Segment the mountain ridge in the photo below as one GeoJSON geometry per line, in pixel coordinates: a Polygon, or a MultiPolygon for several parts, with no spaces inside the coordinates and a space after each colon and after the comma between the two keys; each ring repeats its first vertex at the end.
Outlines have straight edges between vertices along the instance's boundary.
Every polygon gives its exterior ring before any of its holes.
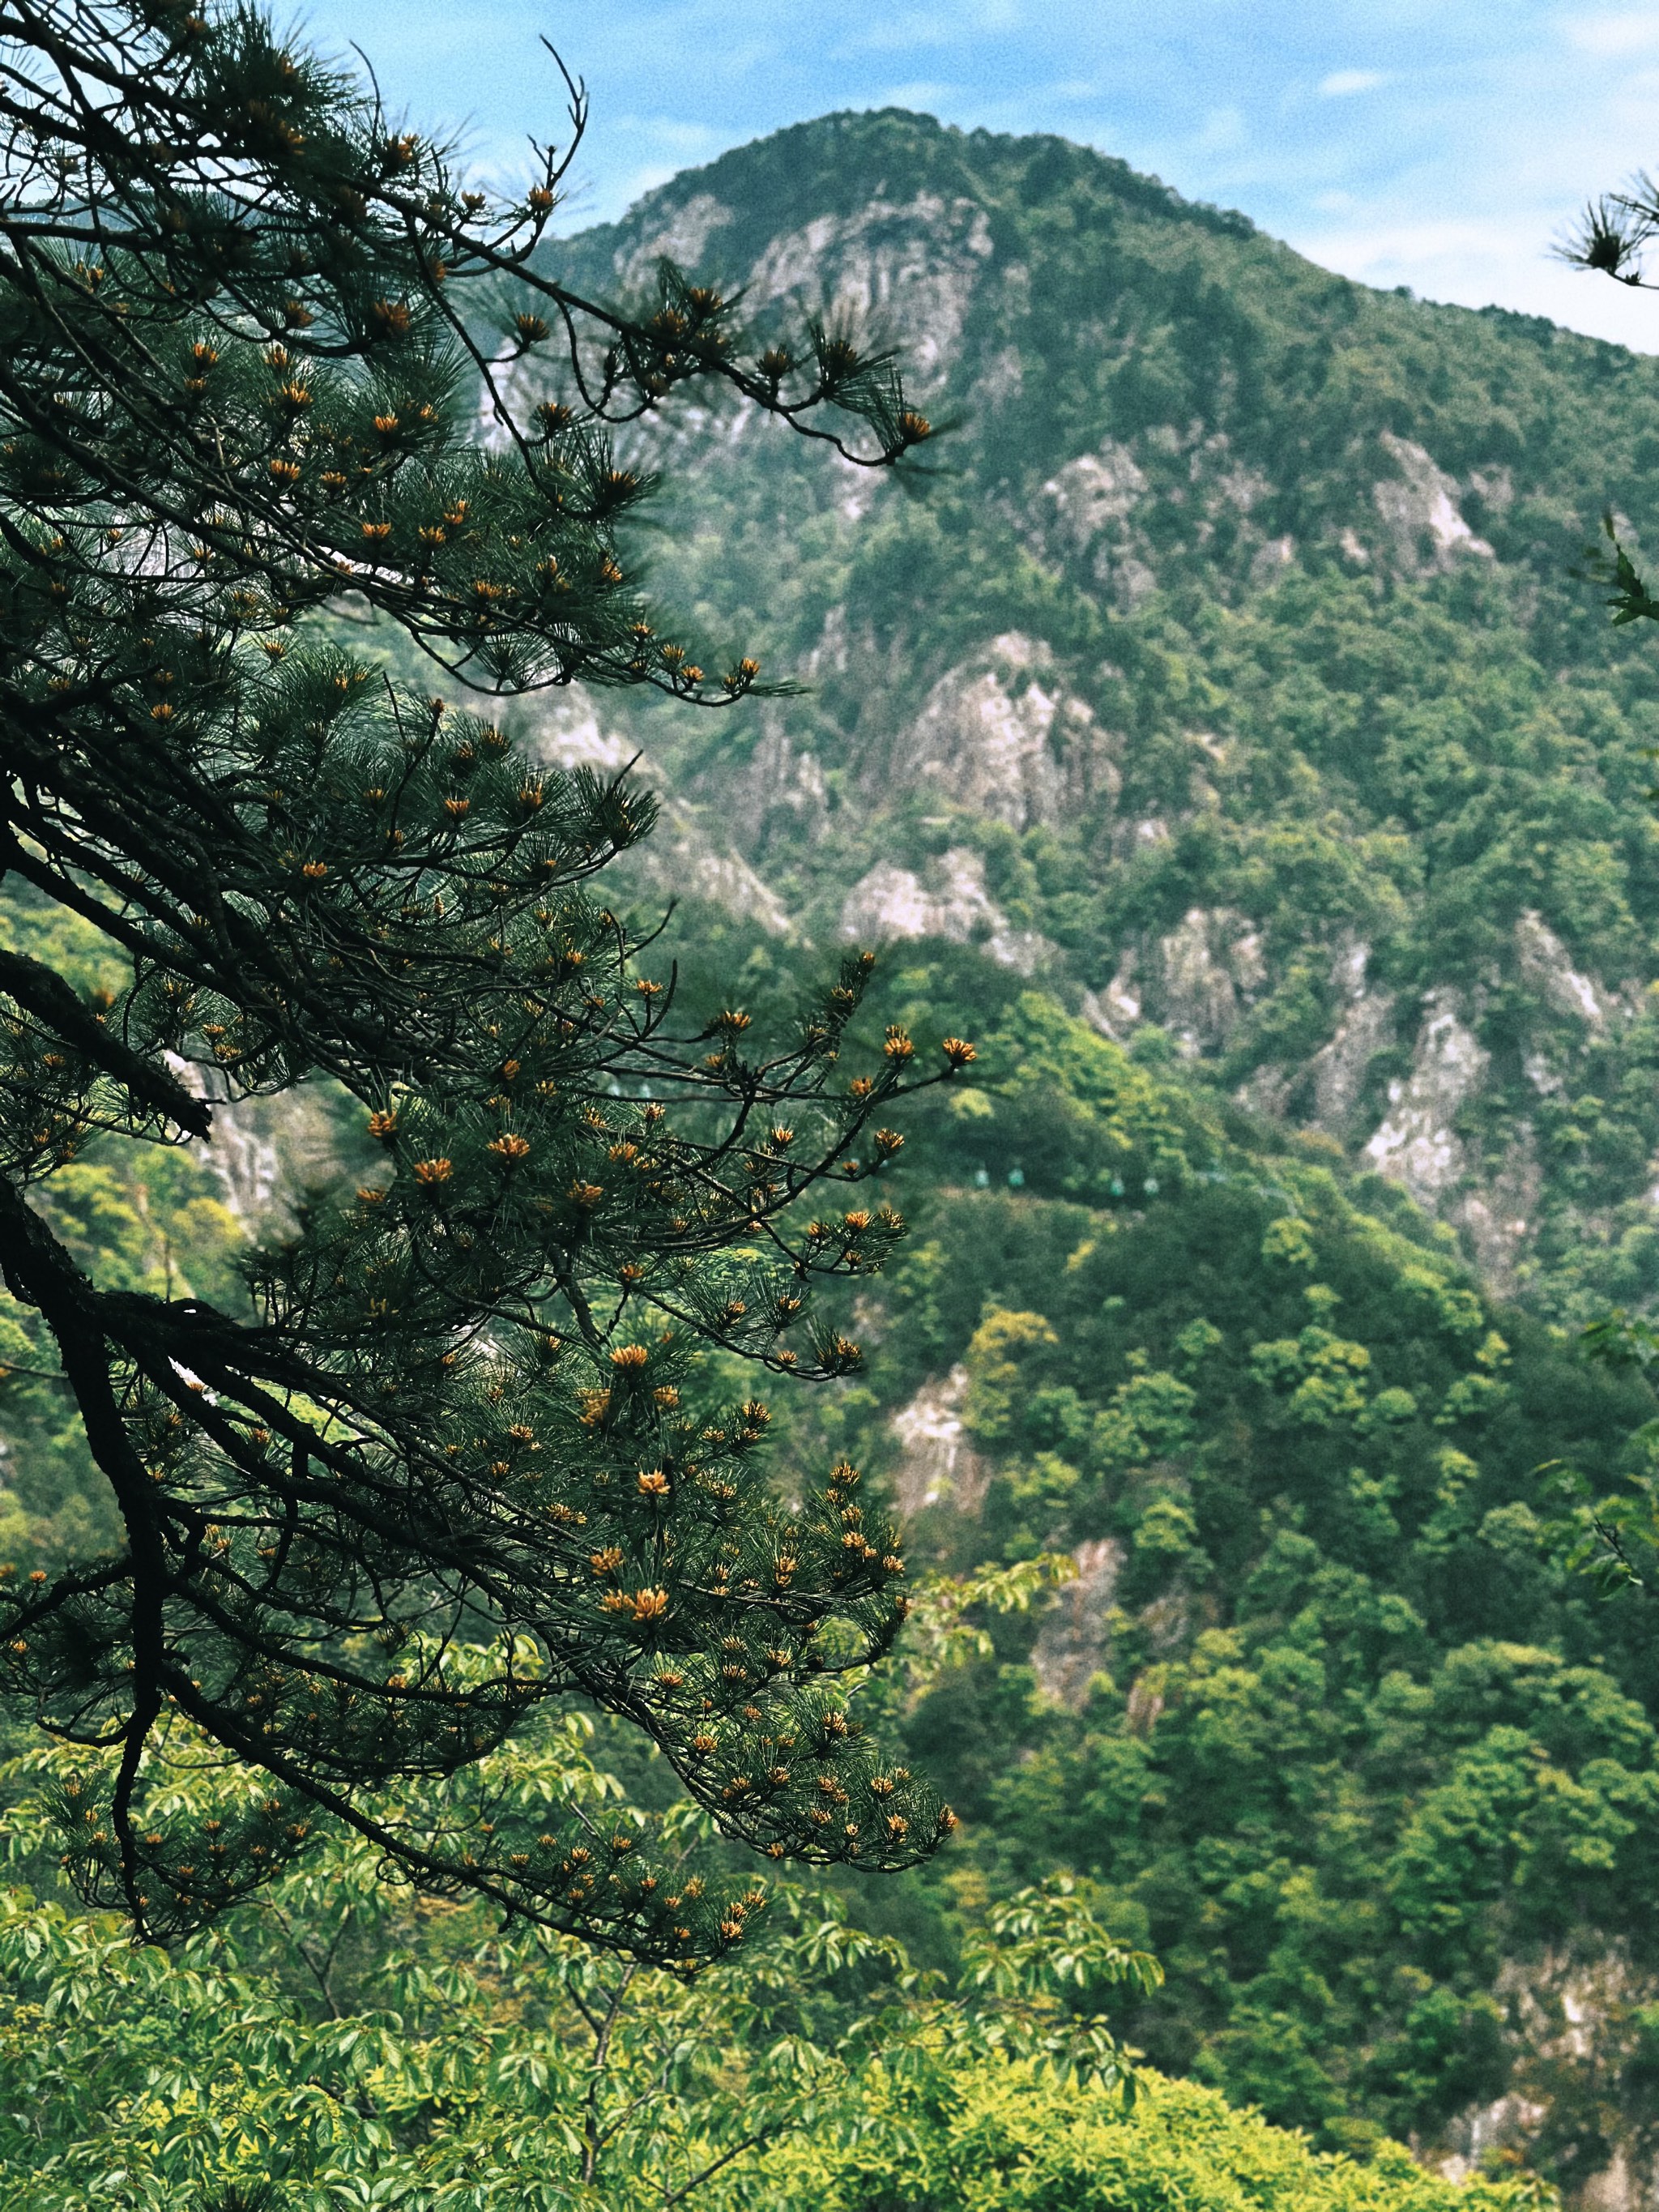
{"type": "Polygon", "coordinates": [[[677,432],[669,450],[689,477],[653,544],[660,583],[701,634],[738,638],[815,686],[811,700],[772,705],[726,745],[674,709],[603,708],[718,851],[751,871],[801,934],[980,941],[1122,1038],[1160,1027],[1183,1056],[1268,1118],[1326,1130],[1359,1171],[1378,1167],[1449,1221],[1496,1285],[1568,1316],[1653,1295],[1650,1187],[1659,1182],[1659,1124],[1632,1101],[1655,1058],[1648,989],[1659,977],[1659,902],[1642,755],[1655,732],[1640,646],[1612,634],[1577,568],[1604,508],[1638,517],[1659,503],[1659,362],[1528,317],[1403,300],[1319,270],[1252,226],[1066,142],[969,133],[890,110],[799,125],[659,187],[625,219],[554,248],[558,267],[593,289],[646,283],[659,251],[745,283],[758,320],[784,304],[836,308],[878,332],[909,323],[923,404],[959,422],[922,496],[769,442],[741,415],[677,432]]]}

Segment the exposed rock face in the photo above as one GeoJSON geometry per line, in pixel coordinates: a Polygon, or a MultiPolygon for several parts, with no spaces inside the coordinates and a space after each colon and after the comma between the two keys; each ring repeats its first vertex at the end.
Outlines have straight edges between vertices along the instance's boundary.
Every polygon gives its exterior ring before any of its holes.
{"type": "Polygon", "coordinates": [[[750,852],[764,852],[775,836],[803,830],[810,838],[822,833],[827,814],[827,787],[821,763],[813,750],[798,744],[780,720],[773,719],[753,750],[743,782],[745,804],[743,817],[729,823],[733,837],[750,852]]]}
{"type": "Polygon", "coordinates": [[[1144,534],[1135,526],[1137,510],[1147,501],[1150,488],[1147,475],[1127,447],[1109,438],[1097,451],[1075,457],[1044,485],[1040,543],[1062,557],[1083,562],[1092,578],[1121,610],[1133,610],[1157,586],[1144,534]]]}
{"type": "Polygon", "coordinates": [[[1115,793],[1119,781],[1087,705],[1062,693],[1052,678],[1054,654],[1042,641],[1011,632],[991,641],[982,653],[941,678],[933,687],[917,719],[866,763],[860,779],[874,797],[912,789],[934,793],[951,805],[1004,822],[1015,830],[1049,824],[1115,793]]]}
{"type": "Polygon", "coordinates": [[[1120,1042],[1127,1038],[1141,1018],[1142,996],[1135,981],[1138,961],[1135,947],[1129,945],[1121,953],[1115,974],[1101,992],[1085,991],[1082,998],[1082,1010],[1085,1018],[1105,1035],[1120,1042]]]}
{"type": "Polygon", "coordinates": [[[1224,1036],[1231,1025],[1237,1008],[1237,995],[1231,974],[1212,948],[1212,917],[1201,908],[1190,909],[1176,929],[1159,940],[1158,948],[1161,1005],[1182,1045],[1193,1054],[1224,1036]]]}
{"type": "Polygon", "coordinates": [[[339,1142],[323,1097],[315,1087],[301,1087],[270,1097],[228,1098],[216,1071],[203,1069],[167,1054],[170,1066],[189,1089],[214,1101],[211,1133],[205,1144],[192,1147],[192,1154],[209,1168],[218,1182],[225,1207],[255,1238],[294,1226],[293,1202],[325,1188],[340,1174],[339,1142]]]}
{"type": "Polygon", "coordinates": [[[1227,433],[1217,431],[1204,438],[1193,447],[1188,471],[1193,483],[1199,488],[1203,506],[1212,513],[1226,507],[1242,516],[1249,516],[1273,492],[1272,479],[1259,468],[1237,459],[1227,433]]]}
{"type": "Polygon", "coordinates": [[[600,775],[617,775],[627,769],[637,749],[616,732],[604,729],[592,706],[573,699],[544,713],[536,722],[532,740],[538,755],[550,766],[564,769],[586,769],[600,775]]]}
{"type": "MultiPolygon", "coordinates": [[[[1340,1010],[1333,1036],[1310,1061],[1314,1124],[1341,1139],[1352,1135],[1354,1114],[1363,1093],[1372,1060],[1392,1041],[1395,994],[1369,987],[1370,945],[1356,939],[1342,945],[1333,963],[1330,981],[1340,1010]]],[[[1290,1070],[1257,1070],[1249,1102],[1263,1110],[1281,1112],[1297,1077],[1290,1070]]]]}
{"type": "Polygon", "coordinates": [[[1656,1995],[1652,1978],[1636,1970],[1626,1954],[1614,1948],[1589,1955],[1557,1952],[1505,1962],[1495,1987],[1515,2057],[1513,2087],[1503,2099],[1460,2115],[1429,2160],[1449,2179],[1467,2179],[1493,2153],[1522,2151],[1562,2109],[1595,2114],[1606,2163],[1583,2176],[1566,2195],[1578,2212],[1649,2212],[1659,2197],[1659,2145],[1650,2111],[1638,2109],[1620,2126],[1614,2082],[1620,2064],[1633,2057],[1642,2043],[1642,2018],[1656,1995]]]}
{"type": "Polygon", "coordinates": [[[1389,1084],[1388,1115],[1364,1149],[1366,1158],[1382,1173],[1404,1184],[1419,1201],[1432,1208],[1462,1182],[1467,1171],[1465,1149],[1453,1126],[1456,1112],[1480,1087],[1489,1058],[1462,1019],[1458,994],[1445,988],[1428,995],[1410,1078],[1389,1084]]]}
{"type": "Polygon", "coordinates": [[[889,863],[879,863],[854,886],[841,908],[840,935],[864,945],[937,936],[957,943],[976,944],[989,957],[1024,975],[1035,972],[1054,950],[1037,933],[1013,930],[986,892],[983,859],[966,848],[951,848],[928,867],[925,877],[889,863]]]}
{"type": "Polygon", "coordinates": [[[1254,1112],[1270,1119],[1280,1119],[1286,1114],[1293,1091],[1297,1087],[1297,1071],[1279,1063],[1265,1063],[1254,1069],[1235,1094],[1238,1103],[1254,1112]]]}
{"type": "Polygon", "coordinates": [[[1066,464],[1043,488],[1045,497],[1053,503],[1055,532],[1078,552],[1086,552],[1104,531],[1126,521],[1147,489],[1147,478],[1126,447],[1109,439],[1097,453],[1081,455],[1066,464]]]}
{"type": "Polygon", "coordinates": [[[967,1443],[962,1412],[969,1381],[967,1369],[958,1364],[943,1381],[925,1383],[911,1401],[892,1416],[891,1425],[903,1454],[893,1479],[893,1497],[900,1511],[908,1516],[945,1503],[966,1514],[978,1513],[990,1475],[989,1464],[967,1443]]]}
{"type": "MultiPolygon", "coordinates": [[[[632,879],[666,899],[690,895],[751,921],[775,936],[792,934],[793,919],[775,892],[735,848],[726,823],[709,827],[702,808],[664,789],[660,764],[653,760],[640,778],[656,790],[662,811],[654,834],[624,862],[632,879]]],[[[604,727],[592,707],[572,701],[544,714],[533,732],[534,749],[548,764],[566,769],[586,769],[599,775],[617,775],[629,769],[637,750],[622,736],[604,727]]],[[[786,740],[781,752],[775,744],[766,765],[775,785],[784,783],[790,775],[786,740]]]]}
{"type": "Polygon", "coordinates": [[[244,1101],[217,1114],[207,1158],[225,1188],[227,1206],[253,1228],[266,1227],[286,1215],[285,1200],[325,1186],[340,1170],[335,1133],[322,1101],[313,1093],[299,1092],[283,1099],[244,1101]]]}
{"type": "Polygon", "coordinates": [[[852,216],[823,216],[769,244],[748,276],[748,297],[754,305],[793,298],[833,315],[838,311],[877,332],[902,329],[908,380],[921,392],[942,381],[952,364],[973,294],[994,250],[986,210],[971,200],[923,193],[902,204],[875,198],[852,216]]]}
{"type": "MultiPolygon", "coordinates": [[[[1387,1114],[1363,1146],[1361,1157],[1458,1227],[1476,1264],[1500,1294],[1514,1294],[1525,1283],[1523,1260],[1538,1227],[1546,1179],[1535,1130],[1521,1121],[1497,1167],[1477,1170],[1455,1128],[1459,1109],[1477,1099],[1490,1078],[1489,1057],[1474,1031],[1474,1009],[1457,991],[1446,988],[1426,1000],[1409,1076],[1390,1082],[1387,1114]]],[[[1166,1022],[1189,1054],[1224,1048],[1243,1014],[1255,979],[1248,969],[1251,945],[1226,940],[1236,916],[1194,908],[1176,929],[1154,944],[1150,964],[1126,946],[1110,986],[1084,997],[1085,1014],[1107,1034],[1126,1040],[1145,1012],[1166,1022]]],[[[1327,1042],[1300,1066],[1272,1062],[1255,1068],[1238,1091],[1239,1102],[1272,1118],[1284,1117],[1298,1101],[1316,1126],[1347,1145],[1365,1134],[1358,1118],[1374,1060],[1396,1043],[1397,994],[1370,981],[1370,946],[1354,939],[1338,950],[1330,969],[1336,1024],[1327,1042]]],[[[1534,911],[1516,924],[1515,969],[1534,999],[1591,1043],[1604,1037],[1620,1013],[1620,1002],[1600,980],[1577,969],[1566,948],[1534,911]]],[[[1532,1044],[1522,1051],[1523,1073],[1540,1098],[1559,1095],[1564,1087],[1559,1032],[1549,1051],[1532,1044]]]]}
{"type": "Polygon", "coordinates": [[[1184,1051],[1194,1055],[1224,1041],[1237,1018],[1243,1002],[1265,978],[1261,939],[1243,916],[1228,909],[1190,908],[1176,930],[1159,939],[1156,950],[1156,992],[1158,1012],[1184,1051]]]}
{"type": "Polygon", "coordinates": [[[616,258],[616,272],[623,284],[630,289],[650,283],[659,262],[664,256],[681,265],[692,266],[705,255],[719,231],[734,222],[734,211],[709,193],[702,191],[671,210],[616,258]]]}
{"type": "Polygon", "coordinates": [[[1529,2136],[1548,2115],[1547,2107],[1514,2093],[1460,2117],[1448,2134],[1448,2148],[1431,2160],[1434,2169],[1447,2179],[1461,2184],[1482,2173],[1489,2154],[1509,2148],[1529,2136]]]}
{"type": "Polygon", "coordinates": [[[1274,487],[1261,469],[1239,458],[1227,433],[1167,422],[1141,432],[1134,449],[1111,437],[1067,462],[1042,486],[1036,542],[1045,556],[1079,564],[1119,609],[1132,610],[1157,586],[1161,544],[1158,520],[1177,507],[1191,516],[1195,542],[1207,546],[1223,534],[1235,550],[1237,566],[1256,588],[1271,583],[1295,559],[1295,539],[1287,533],[1268,538],[1255,511],[1270,501],[1274,487]]]}
{"type": "Polygon", "coordinates": [[[1604,995],[1592,979],[1575,969],[1565,947],[1534,910],[1523,914],[1516,926],[1515,940],[1518,964],[1523,979],[1535,989],[1552,1009],[1597,1034],[1605,1030],[1608,1007],[1604,995]]]}
{"type": "Polygon", "coordinates": [[[1178,1587],[1152,1601],[1135,1615],[1136,1626],[1146,1635],[1151,1650],[1155,1654],[1176,1652],[1187,1641],[1192,1630],[1194,1609],[1190,1592],[1178,1587]]]}
{"type": "Polygon", "coordinates": [[[1348,1135],[1372,1060],[1392,1041],[1395,994],[1365,988],[1364,975],[1368,948],[1362,944],[1351,948],[1337,963],[1338,978],[1348,987],[1349,1001],[1332,1039],[1313,1058],[1314,1118],[1317,1125],[1340,1138],[1348,1135]]]}
{"type": "Polygon", "coordinates": [[[1498,1295],[1511,1293],[1516,1285],[1518,1261],[1534,1228],[1542,1192],[1542,1171],[1534,1131],[1529,1122],[1522,1122],[1496,1176],[1481,1188],[1464,1193],[1449,1215],[1464,1231],[1482,1273],[1498,1295]]]}
{"type": "Polygon", "coordinates": [[[1373,485],[1373,500],[1396,564],[1411,573],[1448,568],[1462,556],[1494,557],[1492,546],[1475,536],[1457,505],[1458,487],[1421,446],[1385,430],[1381,441],[1395,465],[1396,474],[1373,485]]]}
{"type": "Polygon", "coordinates": [[[1082,1543],[1074,1553],[1077,1576],[1056,1589],[1032,1650],[1031,1663],[1044,1695],[1076,1710],[1085,1701],[1092,1677],[1101,1669],[1109,1644],[1111,1616],[1116,1589],[1126,1557],[1122,1546],[1110,1538],[1082,1543]]]}
{"type": "Polygon", "coordinates": [[[1279,574],[1294,565],[1296,555],[1295,539],[1287,534],[1266,542],[1252,556],[1249,573],[1251,583],[1259,589],[1271,584],[1279,574]]]}
{"type": "MultiPolygon", "coordinates": [[[[1511,471],[1506,465],[1472,471],[1469,480],[1471,492],[1492,515],[1501,515],[1513,505],[1516,492],[1511,471]]],[[[1628,534],[1621,531],[1621,537],[1628,534]]]]}
{"type": "Polygon", "coordinates": [[[793,934],[792,918],[778,896],[750,865],[705,828],[700,811],[671,802],[645,850],[641,872],[647,882],[667,896],[692,896],[750,921],[775,937],[793,934]]]}

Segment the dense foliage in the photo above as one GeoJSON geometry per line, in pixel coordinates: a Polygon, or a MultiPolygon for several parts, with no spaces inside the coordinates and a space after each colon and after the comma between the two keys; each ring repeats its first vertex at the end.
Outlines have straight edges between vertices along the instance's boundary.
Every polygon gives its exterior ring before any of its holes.
{"type": "Polygon", "coordinates": [[[870,1357],[859,1378],[782,1401],[793,1451],[848,1450],[885,1472],[912,1527],[912,1557],[955,1577],[1023,1565],[1036,1594],[1026,1608],[969,1609],[984,1640],[943,1676],[860,1691],[964,1817],[957,1847],[893,1904],[864,1895],[857,1909],[941,1960],[988,1902],[1059,1867],[1098,1885],[1109,1924],[1160,1957],[1166,1980],[1125,2017],[1156,2065],[1207,2081],[1328,2144],[1360,2149],[1383,2133],[1443,2144],[1464,2114],[1516,2088],[1547,2116],[1506,2137],[1507,2151],[1567,2184],[1648,2144],[1658,2018],[1648,1923],[1659,1799],[1659,1674],[1642,1608],[1606,1602],[1560,1553],[1559,1461],[1593,1471],[1601,1492],[1651,1469],[1653,1396],[1638,1370],[1589,1361],[1576,1337],[1484,1298],[1449,1243],[1385,1181],[1342,1178],[1328,1145],[1264,1148],[1258,1128],[1165,1063],[1135,1058],[1012,978],[997,992],[969,953],[895,967],[883,1012],[940,1020],[972,994],[983,1039],[982,1083],[949,1097],[915,1133],[914,1241],[888,1280],[859,1297],[870,1357]],[[1598,2024],[1589,2045],[1569,2031],[1587,2006],[1598,2024]],[[957,1423],[953,1473],[936,1440],[957,1423]]]}
{"type": "MultiPolygon", "coordinates": [[[[554,2212],[554,2208],[769,2202],[754,2159],[800,2135],[818,2151],[857,2142],[870,2105],[896,2075],[948,2106],[965,2068],[1019,2060],[1105,2099],[1133,2091],[1134,2075],[1098,2008],[1119,1985],[1152,1986],[1156,1966],[1115,1943],[1071,1884],[1051,1884],[1004,1902],[963,1955],[953,1984],[914,1972],[900,1948],[850,1928],[831,1899],[785,1891],[756,1950],[691,1982],[537,1929],[507,1929],[475,1902],[441,1904],[388,1883],[377,1851],[336,1826],[304,1863],[173,1954],[133,1945],[121,1924],[12,1889],[0,1903],[0,1972],[9,1998],[0,2043],[0,2203],[75,2212],[95,2202],[140,2208],[270,2203],[294,2212],[360,2202],[447,2212],[554,2212]]],[[[590,1754],[591,1724],[568,1720],[493,1755],[498,1791],[536,1808],[581,1801],[602,1820],[637,1835],[642,1823],[590,1754]]],[[[51,1795],[66,1771],[62,1753],[34,1753],[7,1771],[11,1869],[52,1887],[51,1795]]],[[[711,1826],[683,1802],[668,1832],[683,1882],[695,1886],[713,1841],[711,1826]]],[[[453,1820],[453,1784],[419,1793],[429,1827],[453,1820]]],[[[179,1809],[199,1814],[216,1801],[198,1776],[174,1784],[179,1809]]]]}
{"type": "Polygon", "coordinates": [[[897,2203],[912,2212],[1509,2212],[1537,2202],[1534,2183],[1483,2179],[1457,2187],[1425,2172],[1400,2145],[1388,2144],[1364,2162],[1312,2150],[1303,2137],[1273,2129],[1199,2086],[1152,2077],[1132,2110],[1053,2087],[1027,2069],[979,2065],[930,2084],[920,2095],[908,2081],[884,2082],[865,2139],[828,2157],[796,2147],[763,2170],[781,2202],[813,2212],[882,2212],[897,2203]]]}
{"type": "MultiPolygon", "coordinates": [[[[899,2203],[919,2212],[1134,2206],[1136,2212],[1520,2212],[1540,2200],[1535,2184],[1511,2177],[1451,2188],[1391,2144],[1370,2143],[1362,2160],[1322,2154],[1199,2087],[1127,2069],[1098,2008],[1157,1976],[1100,1927],[1097,1901],[1062,1881],[993,1905],[951,1976],[918,1974],[898,1944],[860,1933],[834,1899],[787,1891],[753,1950],[688,1984],[550,1936],[502,1934],[474,1905],[443,1905],[388,1887],[362,1843],[340,1836],[173,1955],[131,1947],[119,1924],[9,1890],[0,1902],[0,1969],[9,1999],[0,2045],[0,2205],[43,2212],[254,2206],[305,2212],[366,2202],[424,2212],[632,2212],[688,2203],[714,2212],[872,2212],[899,2203]]],[[[576,1729],[509,1752],[517,1788],[615,1794],[576,1729]]],[[[39,1805],[40,1755],[7,1774],[15,1874],[51,1831],[39,1805]]]]}
{"type": "MultiPolygon", "coordinates": [[[[1369,293],[1085,150],[885,116],[830,118],[677,179],[619,225],[557,247],[553,264],[598,282],[673,234],[777,296],[839,293],[921,336],[930,412],[956,416],[953,472],[910,501],[730,437],[720,480],[686,477],[659,573],[705,619],[742,610],[814,674],[811,697],[769,708],[748,750],[721,748],[671,705],[604,722],[647,752],[709,842],[727,836],[804,933],[866,926],[977,941],[982,954],[924,943],[884,1003],[895,1019],[974,1006],[988,1079],[912,1145],[933,1194],[902,1279],[860,1307],[874,1363],[803,1421],[839,1449],[881,1455],[912,1508],[941,1488],[939,1427],[960,1420],[972,1479],[921,1514],[916,1540],[951,1569],[1068,1553],[1079,1573],[1049,1613],[989,1620],[994,1648],[907,1714],[911,1744],[969,1814],[968,1853],[906,1892],[937,1944],[1007,1881],[1059,1863],[1099,1879],[1170,1971],[1135,2027],[1156,2057],[1342,2142],[1377,2127],[1461,2142],[1459,2116],[1518,2088],[1544,2117],[1509,2116],[1510,2148],[1565,2180],[1649,2155],[1656,1967],[1644,1936],[1658,1691],[1639,1613],[1603,1604],[1553,1553],[1563,1462],[1645,1573],[1652,1402],[1639,1369],[1583,1362],[1576,1325],[1654,1300],[1657,903],[1650,655],[1583,562],[1607,510],[1638,576],[1659,478],[1659,380],[1653,362],[1528,319],[1369,293]],[[1531,1317],[1493,1309],[1397,1186],[1404,1182],[1531,1317]],[[800,517],[781,583],[761,567],[769,517],[800,517]]],[[[756,945],[753,972],[777,975],[787,954],[756,945]]]]}

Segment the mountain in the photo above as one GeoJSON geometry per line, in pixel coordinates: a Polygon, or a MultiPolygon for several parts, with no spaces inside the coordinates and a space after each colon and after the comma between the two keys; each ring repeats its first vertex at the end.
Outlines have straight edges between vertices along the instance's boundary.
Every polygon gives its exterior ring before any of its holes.
{"type": "Polygon", "coordinates": [[[678,938],[690,977],[737,968],[757,1005],[840,939],[887,945],[887,1014],[981,1038],[985,1085],[912,1137],[913,1253],[850,1316],[872,1347],[863,1382],[787,1409],[787,1452],[851,1450],[884,1472],[937,1568],[1066,1554],[1075,1572],[1047,1607],[987,1620],[992,1650],[896,1714],[968,1817],[963,1850],[906,1894],[911,1936],[1056,1863],[1093,1879],[1170,1972],[1134,2028],[1158,2061],[1356,2150],[1387,2127],[1450,2168],[1519,2160],[1593,2203],[1650,2201],[1659,1958],[1647,1937],[1659,1671],[1641,1609],[1595,1605],[1548,1557],[1549,1461],[1569,1458],[1611,1484],[1644,1462],[1647,1391],[1585,1368],[1575,1324],[1659,1290],[1659,841],[1649,801],[1656,717],[1651,646],[1611,627],[1581,563],[1606,510],[1635,538],[1659,491],[1659,363],[1528,319],[1380,295],[1316,269],[1252,228],[1060,140],[967,135],[891,112],[830,118],[737,151],[555,251],[561,270],[593,292],[637,296],[665,254],[768,317],[802,305],[903,347],[920,406],[949,427],[927,482],[872,478],[731,411],[629,449],[676,484],[642,550],[700,648],[749,650],[808,691],[721,722],[664,702],[599,699],[541,720],[550,750],[642,763],[668,801],[652,888],[685,898],[678,938]]]}
{"type": "Polygon", "coordinates": [[[564,272],[599,293],[636,294],[666,253],[706,280],[744,286],[757,319],[804,302],[902,345],[927,414],[953,425],[924,489],[863,475],[738,415],[680,431],[671,453],[692,475],[643,549],[699,640],[741,645],[811,692],[719,729],[684,710],[605,707],[599,720],[617,748],[640,744],[679,804],[681,873],[810,941],[946,937],[1040,980],[1109,1036],[1171,1049],[1266,1119],[1326,1133],[1353,1166],[1393,1177],[1455,1230],[1489,1283],[1559,1319],[1655,1291],[1659,845],[1647,797],[1656,725],[1650,644],[1609,629],[1595,592],[1573,573],[1605,510],[1642,522],[1659,496],[1659,363],[1527,318],[1378,294],[1315,268],[1237,216],[1190,204],[1118,163],[1058,140],[963,134],[892,111],[805,125],[674,179],[625,219],[556,249],[564,272]]]}

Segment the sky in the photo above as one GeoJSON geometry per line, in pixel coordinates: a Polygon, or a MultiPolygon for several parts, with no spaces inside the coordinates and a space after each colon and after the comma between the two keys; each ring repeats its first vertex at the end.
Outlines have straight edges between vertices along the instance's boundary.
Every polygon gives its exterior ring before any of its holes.
{"type": "Polygon", "coordinates": [[[546,34],[588,86],[592,118],[561,227],[611,218],[671,174],[787,125],[838,109],[903,106],[968,128],[1055,133],[1126,159],[1191,198],[1237,209],[1320,264],[1368,283],[1476,307],[1493,302],[1659,353],[1659,295],[1634,295],[1553,262],[1549,249],[1587,198],[1659,162],[1659,0],[1600,7],[1513,0],[313,0],[300,18],[325,50],[363,49],[388,100],[422,126],[459,136],[481,172],[503,177],[521,169],[525,139],[562,132],[563,92],[538,40],[546,34]]]}

